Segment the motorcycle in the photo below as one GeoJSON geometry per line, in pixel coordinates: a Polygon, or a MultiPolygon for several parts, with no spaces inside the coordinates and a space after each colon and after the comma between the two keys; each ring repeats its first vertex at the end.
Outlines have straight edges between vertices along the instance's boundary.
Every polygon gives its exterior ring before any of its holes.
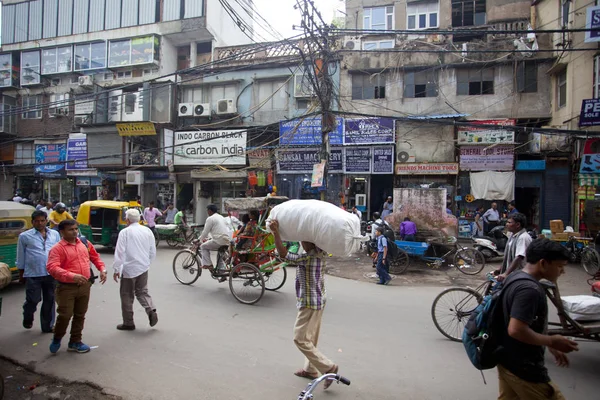
{"type": "MultiPolygon", "coordinates": [[[[505,231],[505,227],[500,225],[490,230],[486,237],[473,237],[474,247],[484,255],[486,262],[494,258],[503,258],[505,249],[509,238],[505,231]]],[[[537,233],[534,231],[529,231],[527,232],[533,239],[537,239],[537,233]]]]}

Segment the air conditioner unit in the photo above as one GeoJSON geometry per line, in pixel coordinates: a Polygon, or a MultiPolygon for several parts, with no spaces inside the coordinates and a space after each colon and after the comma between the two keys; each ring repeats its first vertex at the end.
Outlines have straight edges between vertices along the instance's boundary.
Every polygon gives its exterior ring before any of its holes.
{"type": "Polygon", "coordinates": [[[80,87],[89,88],[93,87],[93,76],[89,75],[83,75],[85,76],[80,76],[78,79],[78,84],[80,87]]]}
{"type": "Polygon", "coordinates": [[[344,37],[344,44],[343,48],[346,50],[351,50],[360,51],[362,48],[362,40],[360,36],[346,36],[348,37],[344,37]]]}
{"type": "Polygon", "coordinates": [[[194,110],[194,104],[192,103],[179,103],[178,108],[178,116],[181,117],[191,117],[195,114],[193,114],[194,110]]]}
{"type": "Polygon", "coordinates": [[[109,91],[108,104],[108,122],[122,122],[123,95],[123,90],[115,90],[110,92],[109,91]]]}
{"type": "Polygon", "coordinates": [[[415,161],[415,155],[414,151],[410,150],[399,150],[397,153],[397,162],[400,163],[414,163],[415,161]]]}
{"type": "Polygon", "coordinates": [[[237,109],[233,99],[222,99],[217,101],[217,115],[222,115],[233,114],[237,113],[237,109]]]}
{"type": "Polygon", "coordinates": [[[143,184],[143,172],[141,171],[127,171],[126,174],[126,185],[139,185],[143,184]]]}
{"type": "Polygon", "coordinates": [[[314,88],[309,78],[305,73],[301,75],[294,75],[294,97],[306,98],[307,97],[314,97],[315,93],[314,88]]]}
{"type": "Polygon", "coordinates": [[[74,125],[77,126],[87,125],[91,124],[92,120],[92,117],[88,115],[85,115],[81,116],[75,116],[74,119],[74,125]]]}
{"type": "Polygon", "coordinates": [[[54,117],[67,116],[69,113],[69,109],[66,105],[61,107],[49,107],[48,112],[50,117],[54,117]]]}
{"type": "Polygon", "coordinates": [[[196,117],[210,117],[211,115],[210,104],[208,103],[194,103],[193,108],[193,115],[196,117]]]}

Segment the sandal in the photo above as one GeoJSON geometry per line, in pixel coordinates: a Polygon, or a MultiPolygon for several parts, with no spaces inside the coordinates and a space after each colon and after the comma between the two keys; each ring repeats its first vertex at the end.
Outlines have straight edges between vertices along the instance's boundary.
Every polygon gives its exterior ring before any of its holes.
{"type": "MultiPolygon", "coordinates": [[[[325,373],[327,374],[331,374],[329,373],[337,374],[339,370],[339,366],[338,365],[334,365],[330,370],[325,373]]],[[[334,381],[334,380],[329,379],[324,382],[324,390],[327,390],[331,385],[334,381]]]]}
{"type": "Polygon", "coordinates": [[[298,370],[299,371],[294,372],[294,375],[299,377],[306,378],[312,380],[317,379],[319,375],[315,374],[311,374],[308,372],[302,369],[298,370]]]}

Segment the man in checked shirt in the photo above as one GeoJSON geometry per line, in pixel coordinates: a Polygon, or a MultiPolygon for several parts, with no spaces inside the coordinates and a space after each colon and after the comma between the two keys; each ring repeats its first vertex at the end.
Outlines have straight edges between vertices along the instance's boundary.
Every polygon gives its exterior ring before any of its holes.
{"type": "MultiPolygon", "coordinates": [[[[275,244],[280,256],[296,265],[296,278],[295,282],[298,312],[294,329],[294,343],[306,358],[304,368],[295,372],[295,376],[311,379],[317,378],[319,374],[338,373],[339,367],[319,351],[317,347],[321,324],[322,316],[326,301],[326,293],[324,279],[324,271],[326,263],[326,254],[314,244],[309,242],[300,242],[307,254],[300,255],[288,252],[280,237],[278,221],[272,220],[270,226],[275,239],[275,244]]],[[[324,384],[324,389],[328,389],[333,381],[328,379],[324,384]]]]}

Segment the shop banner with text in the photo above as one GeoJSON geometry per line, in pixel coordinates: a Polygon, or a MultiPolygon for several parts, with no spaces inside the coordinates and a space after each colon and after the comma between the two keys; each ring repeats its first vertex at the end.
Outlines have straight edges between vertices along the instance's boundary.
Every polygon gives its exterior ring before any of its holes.
{"type": "MultiPolygon", "coordinates": [[[[279,145],[313,146],[322,144],[322,121],[321,117],[314,117],[280,122],[279,145]]],[[[336,117],[336,129],[329,134],[330,145],[334,146],[343,144],[343,137],[344,123],[342,117],[336,117]]]]}
{"type": "Polygon", "coordinates": [[[460,169],[474,171],[486,171],[490,170],[507,171],[513,170],[514,156],[514,147],[511,145],[500,145],[487,148],[483,146],[460,146],[460,169]]]}
{"type": "Polygon", "coordinates": [[[358,145],[391,144],[395,144],[395,120],[388,118],[359,118],[355,119],[345,119],[344,142],[345,145],[358,145]]]}
{"type": "MultiPolygon", "coordinates": [[[[277,150],[276,156],[277,160],[277,173],[312,173],[314,164],[320,163],[320,148],[302,149],[293,148],[295,149],[287,149],[277,150]]],[[[343,148],[332,148],[330,153],[328,169],[328,173],[336,173],[343,172],[343,148]]]]}
{"type": "Polygon", "coordinates": [[[398,163],[396,166],[396,174],[399,175],[458,175],[459,167],[458,163],[398,163]]]}
{"type": "Polygon", "coordinates": [[[34,170],[35,174],[38,175],[49,178],[64,178],[66,175],[65,165],[67,149],[66,143],[54,144],[39,144],[35,143],[35,160],[36,164],[34,170]]]}
{"type": "Polygon", "coordinates": [[[88,168],[87,157],[88,159],[87,142],[87,137],[83,134],[75,134],[70,136],[67,142],[67,152],[66,159],[68,162],[66,166],[67,171],[76,170],[87,170],[88,168]]]}
{"type": "Polygon", "coordinates": [[[378,146],[373,147],[373,151],[372,174],[394,174],[394,160],[395,154],[393,146],[378,146]]]}
{"type": "Polygon", "coordinates": [[[247,132],[244,130],[221,130],[219,131],[183,131],[174,133],[174,158],[173,162],[175,166],[194,165],[246,165],[246,156],[247,132]]]}
{"type": "Polygon", "coordinates": [[[372,149],[371,147],[354,147],[350,148],[345,148],[345,172],[348,173],[368,174],[371,173],[371,169],[372,159],[371,155],[372,149]]]}
{"type": "MultiPolygon", "coordinates": [[[[483,127],[479,128],[474,126],[460,126],[457,133],[459,145],[472,144],[510,144],[515,142],[515,135],[513,130],[505,130],[493,127],[483,127]]],[[[513,119],[504,119],[502,120],[481,120],[467,121],[471,124],[480,125],[514,126],[516,121],[513,119]]]]}

